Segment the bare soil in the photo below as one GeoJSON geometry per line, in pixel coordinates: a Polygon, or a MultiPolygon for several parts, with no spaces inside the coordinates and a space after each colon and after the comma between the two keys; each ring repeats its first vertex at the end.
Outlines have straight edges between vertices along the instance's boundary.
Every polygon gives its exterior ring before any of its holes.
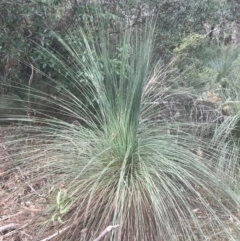
{"type": "MultiPolygon", "coordinates": [[[[9,129],[0,127],[0,241],[28,241],[37,240],[40,241],[57,240],[56,234],[58,233],[54,226],[49,227],[47,231],[44,232],[36,239],[36,230],[41,230],[42,225],[47,219],[46,212],[46,199],[41,195],[39,191],[44,184],[45,183],[32,183],[31,178],[28,174],[14,166],[14,160],[12,160],[10,151],[7,147],[5,137],[9,129]]],[[[240,214],[238,211],[235,216],[229,217],[225,217],[226,226],[229,232],[240,233],[240,214]]],[[[192,211],[198,214],[199,218],[206,224],[206,229],[211,226],[212,226],[211,215],[206,213],[200,207],[192,211]]],[[[212,241],[223,241],[228,239],[220,236],[208,239],[212,241]]],[[[197,203],[197,200],[193,200],[193,203],[197,203]]]]}
{"type": "Polygon", "coordinates": [[[43,198],[37,195],[34,195],[34,198],[29,198],[33,193],[37,194],[37,190],[41,187],[35,184],[33,186],[29,181],[27,175],[20,170],[15,169],[13,172],[14,163],[11,157],[8,149],[5,143],[5,135],[9,128],[0,128],[0,241],[28,241],[33,240],[35,235],[34,231],[36,229],[33,225],[38,226],[44,219],[44,213],[45,207],[43,198]]]}

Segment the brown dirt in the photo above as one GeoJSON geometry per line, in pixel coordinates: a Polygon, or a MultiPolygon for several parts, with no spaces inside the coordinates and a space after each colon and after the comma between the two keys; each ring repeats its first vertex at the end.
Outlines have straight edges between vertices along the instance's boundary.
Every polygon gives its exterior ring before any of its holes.
{"type": "MultiPolygon", "coordinates": [[[[46,207],[46,200],[38,191],[44,184],[44,182],[38,183],[32,183],[29,175],[22,170],[14,168],[14,160],[12,160],[10,151],[6,144],[5,136],[9,129],[7,128],[0,127],[0,241],[31,241],[36,239],[36,231],[39,231],[43,222],[47,220],[47,217],[45,213],[46,207]]],[[[240,214],[236,212],[236,217],[226,217],[226,223],[230,232],[239,232],[240,224],[239,222],[240,214]]],[[[196,212],[201,219],[205,220],[207,230],[211,224],[211,215],[205,213],[200,207],[192,211],[196,212]]],[[[43,238],[49,237],[57,232],[55,228],[52,225],[47,231],[37,238],[38,241],[43,240],[57,240],[58,237],[46,239],[43,238]]],[[[220,241],[227,240],[223,237],[219,238],[215,238],[217,237],[208,240],[220,241]]],[[[193,203],[198,201],[193,199],[193,203]]]]}
{"type": "Polygon", "coordinates": [[[37,195],[37,188],[40,189],[36,184],[32,185],[29,181],[27,175],[23,174],[20,169],[13,171],[14,164],[7,147],[5,144],[5,140],[4,138],[7,131],[8,133],[8,128],[0,128],[0,241],[28,241],[33,240],[35,228],[31,228],[33,224],[38,226],[40,222],[44,220],[44,199],[39,195],[37,195]],[[29,198],[34,194],[34,197],[29,198]]]}

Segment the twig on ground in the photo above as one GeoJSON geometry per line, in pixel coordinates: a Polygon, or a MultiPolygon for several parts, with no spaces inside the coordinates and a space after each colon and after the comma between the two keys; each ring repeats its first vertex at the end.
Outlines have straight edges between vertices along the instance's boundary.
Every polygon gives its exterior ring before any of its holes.
{"type": "MultiPolygon", "coordinates": [[[[26,181],[24,182],[28,185],[32,192],[33,192],[38,196],[43,198],[46,199],[46,197],[45,196],[40,194],[26,181]]],[[[25,178],[20,168],[18,167],[17,166],[17,170],[19,170],[19,172],[23,179],[24,181],[25,178]]]]}
{"type": "Polygon", "coordinates": [[[0,178],[4,177],[12,172],[12,170],[7,170],[9,171],[1,172],[0,174],[0,178]]]}
{"type": "Polygon", "coordinates": [[[0,232],[1,232],[11,229],[13,229],[18,225],[14,223],[9,223],[11,224],[8,224],[4,226],[0,227],[0,232]]]}
{"type": "Polygon", "coordinates": [[[0,219],[0,221],[3,221],[10,218],[18,215],[24,212],[20,211],[12,215],[6,216],[2,216],[4,217],[0,219]]]}
{"type": "Polygon", "coordinates": [[[30,116],[30,90],[33,78],[34,68],[33,70],[33,65],[31,63],[30,61],[31,71],[32,69],[31,74],[28,85],[28,94],[27,99],[28,97],[27,102],[27,115],[30,116]]]}
{"type": "Polygon", "coordinates": [[[32,239],[32,236],[23,231],[20,231],[21,233],[27,236],[32,239]]]}
{"type": "MultiPolygon", "coordinates": [[[[92,241],[98,241],[102,239],[106,234],[107,233],[116,228],[120,226],[121,225],[115,225],[113,226],[109,226],[95,239],[92,241]]],[[[42,241],[48,241],[57,236],[57,234],[58,236],[60,232],[64,232],[65,231],[73,226],[73,224],[69,226],[68,226],[60,231],[57,232],[41,240],[42,241]]]]}
{"type": "Polygon", "coordinates": [[[115,225],[113,226],[109,226],[95,239],[92,241],[98,241],[102,239],[107,233],[116,228],[120,226],[121,225],[115,225]]]}
{"type": "Polygon", "coordinates": [[[60,235],[58,234],[65,231],[74,225],[69,225],[71,226],[68,226],[65,228],[47,237],[41,240],[42,241],[48,241],[57,236],[58,235],[60,235]]]}
{"type": "MultiPolygon", "coordinates": [[[[26,224],[20,227],[21,228],[15,229],[15,230],[4,235],[3,236],[4,238],[7,237],[11,236],[20,230],[24,228],[30,224],[26,224]]],[[[16,225],[17,225],[17,224],[16,223],[16,225]]]]}

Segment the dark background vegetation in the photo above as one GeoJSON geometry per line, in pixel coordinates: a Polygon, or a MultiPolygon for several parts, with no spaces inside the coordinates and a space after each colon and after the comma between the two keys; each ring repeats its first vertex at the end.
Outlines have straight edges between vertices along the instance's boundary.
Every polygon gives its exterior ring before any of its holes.
{"type": "MultiPolygon", "coordinates": [[[[73,1],[52,0],[46,1],[40,0],[36,1],[18,0],[2,0],[0,8],[0,84],[2,102],[3,104],[3,96],[10,93],[15,95],[22,100],[26,101],[27,97],[22,95],[14,86],[29,85],[29,80],[31,83],[31,87],[39,89],[53,95],[58,95],[62,85],[74,91],[74,87],[67,80],[65,75],[55,61],[47,56],[40,53],[38,48],[45,47],[50,48],[58,52],[67,59],[66,52],[62,46],[57,42],[52,34],[51,29],[58,33],[63,37],[66,37],[69,30],[73,31],[76,26],[86,27],[90,22],[93,27],[95,21],[97,22],[94,5],[91,1],[73,1]],[[30,80],[32,71],[31,65],[42,71],[47,75],[57,80],[56,86],[49,87],[48,80],[41,75],[35,73],[33,81],[30,80]]],[[[183,71],[192,63],[193,57],[195,62],[204,55],[208,47],[214,48],[218,45],[226,45],[230,46],[238,43],[239,28],[240,3],[237,1],[195,1],[189,0],[165,1],[156,0],[154,1],[133,1],[129,2],[119,1],[102,1],[105,11],[101,17],[109,20],[109,29],[116,38],[121,34],[121,26],[123,22],[129,21],[129,29],[137,25],[144,25],[144,18],[149,18],[153,16],[157,18],[156,26],[155,47],[156,58],[160,58],[167,63],[173,58],[175,49],[181,44],[183,40],[188,44],[188,37],[196,34],[205,35],[204,41],[192,44],[183,57],[183,61],[178,65],[179,71],[183,71]],[[120,25],[112,29],[111,21],[117,19],[120,25]]],[[[79,73],[80,77],[84,73],[79,73]]],[[[199,69],[202,63],[199,63],[199,69]]]]}

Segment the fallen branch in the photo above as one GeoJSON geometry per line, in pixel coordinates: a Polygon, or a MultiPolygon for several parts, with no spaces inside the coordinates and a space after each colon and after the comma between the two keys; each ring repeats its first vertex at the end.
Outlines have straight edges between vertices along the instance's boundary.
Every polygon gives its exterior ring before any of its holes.
{"type": "Polygon", "coordinates": [[[33,78],[34,71],[33,66],[30,62],[31,69],[32,71],[31,70],[31,74],[28,84],[28,89],[27,104],[27,115],[30,116],[30,91],[31,93],[30,89],[31,91],[31,86],[33,78]]]}
{"type": "MultiPolygon", "coordinates": [[[[92,241],[98,241],[102,239],[107,233],[116,228],[120,226],[121,225],[116,225],[112,226],[109,226],[95,239],[92,241]]],[[[66,231],[68,229],[73,226],[73,224],[69,226],[68,226],[65,228],[45,238],[39,241],[48,241],[57,236],[58,234],[59,236],[59,233],[66,231]]]]}
{"type": "MultiPolygon", "coordinates": [[[[3,216],[0,220],[1,221],[3,221],[10,218],[18,215],[23,213],[24,212],[20,211],[18,213],[11,215],[7,216],[3,216]]],[[[1,178],[1,174],[0,176],[1,178]]]]}
{"type": "Polygon", "coordinates": [[[65,228],[47,237],[41,240],[42,241],[48,241],[57,236],[58,235],[60,235],[58,234],[65,231],[74,225],[69,225],[71,226],[68,226],[65,228]]]}
{"type": "Polygon", "coordinates": [[[4,235],[3,234],[3,238],[9,237],[18,232],[20,232],[18,231],[24,228],[30,224],[26,224],[22,226],[21,227],[10,232],[4,235]]]}
{"type": "MultiPolygon", "coordinates": [[[[44,198],[46,201],[46,197],[45,196],[40,194],[26,181],[25,182],[31,190],[33,192],[38,196],[44,198]]],[[[20,174],[23,179],[24,181],[25,179],[25,178],[20,168],[19,167],[15,168],[18,170],[20,174]]]]}
{"type": "Polygon", "coordinates": [[[11,229],[13,229],[18,225],[14,223],[9,223],[11,224],[8,224],[4,226],[0,227],[0,232],[1,232],[11,229]]]}
{"type": "Polygon", "coordinates": [[[21,231],[19,232],[29,237],[29,239],[30,237],[32,241],[33,237],[25,232],[23,231],[21,231]]]}
{"type": "Polygon", "coordinates": [[[116,228],[120,226],[121,225],[115,225],[113,226],[109,226],[95,239],[92,241],[98,241],[102,239],[107,233],[116,228]]]}
{"type": "Polygon", "coordinates": [[[13,171],[11,170],[7,170],[9,171],[1,172],[0,174],[0,178],[1,178],[7,175],[13,171]]]}

